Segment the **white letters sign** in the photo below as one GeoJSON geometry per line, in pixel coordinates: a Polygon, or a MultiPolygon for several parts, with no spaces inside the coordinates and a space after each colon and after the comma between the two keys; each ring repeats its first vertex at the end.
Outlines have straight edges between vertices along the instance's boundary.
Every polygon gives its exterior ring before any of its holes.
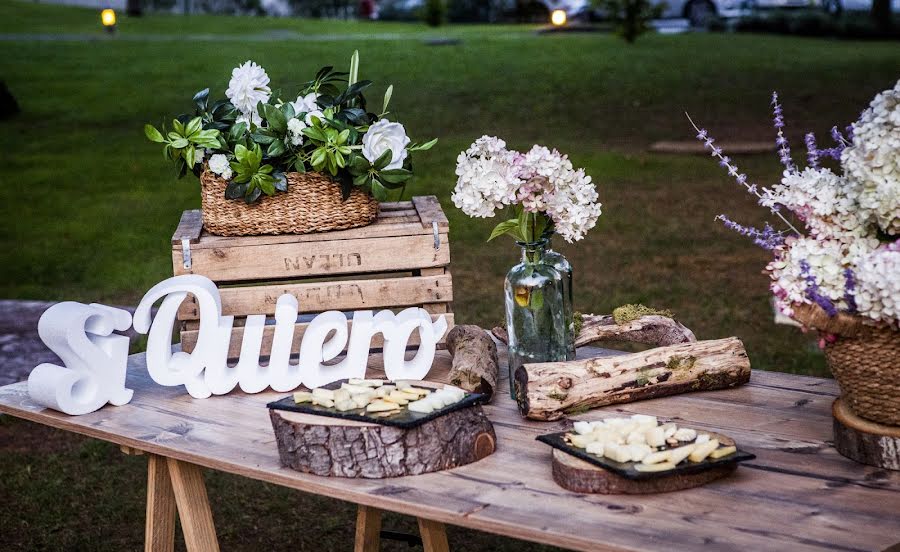
{"type": "Polygon", "coordinates": [[[134,392],[124,387],[129,346],[129,337],[112,333],[127,330],[131,324],[130,312],[97,304],[88,305],[72,302],[64,302],[51,306],[40,318],[38,328],[40,339],[62,360],[65,367],[49,364],[42,364],[33,369],[28,378],[28,394],[37,403],[71,415],[87,414],[100,408],[108,402],[118,406],[129,402],[134,392]]]}
{"type": "Polygon", "coordinates": [[[146,360],[150,376],[159,384],[169,386],[184,385],[191,396],[201,398],[228,393],[237,386],[245,392],[256,393],[268,388],[285,393],[301,385],[316,387],[345,378],[364,377],[372,337],[380,333],[384,339],[384,366],[388,379],[424,379],[432,364],[437,343],[446,331],[447,323],[444,315],[433,322],[429,313],[422,308],[410,308],[396,314],[390,311],[358,311],[353,314],[352,331],[348,330],[347,316],[336,310],[317,315],[306,329],[301,342],[298,364],[291,362],[290,356],[298,310],[297,298],[289,294],[281,295],[276,304],[274,333],[269,362],[264,366],[260,364],[260,353],[266,321],[265,314],[247,316],[238,364],[229,368],[227,360],[234,316],[222,316],[221,300],[216,286],[208,278],[197,275],[184,275],[170,278],[153,287],[143,298],[134,315],[134,329],[140,333],[149,333],[146,360]],[[188,294],[194,295],[199,307],[200,319],[197,344],[191,353],[172,352],[171,339],[178,308],[188,294]],[[412,360],[404,359],[411,334],[418,329],[421,342],[412,360]],[[151,325],[151,306],[161,299],[162,303],[151,325]],[[347,356],[338,363],[324,364],[333,360],[346,348],[347,356]]]}

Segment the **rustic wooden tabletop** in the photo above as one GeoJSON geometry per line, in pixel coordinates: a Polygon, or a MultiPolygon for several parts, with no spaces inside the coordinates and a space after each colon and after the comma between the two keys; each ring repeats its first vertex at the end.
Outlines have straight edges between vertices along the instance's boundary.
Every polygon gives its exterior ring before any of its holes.
{"type": "MultiPolygon", "coordinates": [[[[271,392],[249,395],[238,392],[202,400],[193,399],[181,388],[160,387],[148,377],[142,354],[130,357],[128,386],[136,391],[130,404],[119,407],[108,406],[92,414],[74,417],[44,409],[30,402],[24,382],[0,388],[0,412],[159,455],[304,491],[455,525],[578,550],[785,550],[882,550],[900,541],[900,473],[860,465],[840,456],[828,443],[832,438],[831,404],[839,392],[832,380],[755,371],[749,384],[736,389],[684,395],[598,409],[578,417],[586,419],[640,412],[674,419],[682,424],[725,433],[759,458],[741,465],[735,475],[700,488],[673,493],[637,496],[582,495],[564,490],[553,482],[550,471],[551,448],[534,440],[537,435],[566,428],[566,422],[539,423],[522,420],[510,398],[501,392],[485,410],[497,429],[497,453],[479,462],[452,470],[420,476],[377,480],[328,478],[306,475],[281,467],[265,403],[286,394],[271,392]]],[[[447,354],[439,353],[430,378],[441,382],[450,366],[447,354]]],[[[380,376],[380,357],[372,356],[370,376],[380,376]]]]}

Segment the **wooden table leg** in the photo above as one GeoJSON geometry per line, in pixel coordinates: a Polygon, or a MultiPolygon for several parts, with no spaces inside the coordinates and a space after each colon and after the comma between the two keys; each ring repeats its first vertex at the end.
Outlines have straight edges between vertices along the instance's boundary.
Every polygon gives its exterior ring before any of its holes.
{"type": "Polygon", "coordinates": [[[354,552],[380,552],[381,510],[376,508],[360,505],[358,507],[355,538],[354,552]]]}
{"type": "Polygon", "coordinates": [[[172,552],[174,548],[175,523],[176,503],[168,468],[166,458],[153,454],[149,454],[148,460],[147,504],[146,511],[145,546],[145,552],[172,552]]]}
{"type": "Polygon", "coordinates": [[[449,546],[447,538],[445,525],[442,523],[421,518],[417,518],[421,537],[423,542],[424,552],[449,552],[449,546]]]}
{"type": "Polygon", "coordinates": [[[168,458],[167,463],[187,550],[191,552],[219,552],[219,547],[201,468],[193,464],[168,458]]]}

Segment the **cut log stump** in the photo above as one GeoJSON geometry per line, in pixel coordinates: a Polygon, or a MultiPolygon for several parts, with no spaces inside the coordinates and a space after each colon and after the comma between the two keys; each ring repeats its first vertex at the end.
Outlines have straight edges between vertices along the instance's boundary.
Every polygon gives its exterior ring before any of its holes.
{"type": "Polygon", "coordinates": [[[853,413],[841,399],[837,399],[832,406],[834,437],[835,447],[839,453],[855,461],[865,464],[893,470],[900,470],[900,426],[886,426],[862,418],[853,413]]]}
{"type": "Polygon", "coordinates": [[[695,474],[677,474],[646,480],[632,480],[599,467],[559,450],[554,449],[552,455],[552,472],[555,482],[564,488],[574,492],[604,494],[649,494],[676,491],[697,487],[726,476],[734,472],[738,464],[733,463],[720,466],[695,474]]]}
{"type": "Polygon", "coordinates": [[[411,429],[269,409],[282,464],[298,471],[323,476],[358,478],[385,478],[420,474],[453,468],[477,461],[493,453],[496,446],[496,437],[493,427],[479,405],[452,412],[411,429]]]}

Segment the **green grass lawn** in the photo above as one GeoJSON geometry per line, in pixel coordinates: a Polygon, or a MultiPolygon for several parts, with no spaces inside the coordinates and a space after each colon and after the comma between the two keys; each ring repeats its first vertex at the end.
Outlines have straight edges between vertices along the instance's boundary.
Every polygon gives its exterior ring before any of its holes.
{"type": "MultiPolygon", "coordinates": [[[[738,335],[746,343],[754,368],[825,375],[824,361],[809,337],[792,328],[773,325],[764,267],[766,254],[712,221],[722,211],[745,223],[760,223],[765,216],[708,157],[646,154],[651,142],[692,138],[684,110],[721,140],[772,140],[768,100],[773,88],[781,93],[796,156],[802,155],[802,132],[815,130],[824,144],[830,126],[850,123],[875,93],[892,85],[900,75],[900,49],[897,44],[746,35],[700,34],[643,37],[632,47],[607,34],[535,35],[530,27],[451,26],[434,30],[415,24],[326,22],[263,18],[151,16],[120,20],[120,36],[105,37],[96,11],[0,0],[0,74],[20,103],[24,113],[0,124],[0,231],[2,235],[0,297],[93,301],[133,305],[151,285],[171,274],[169,240],[182,210],[200,206],[197,181],[175,181],[158,148],[143,138],[143,123],[160,124],[189,107],[191,93],[207,86],[222,96],[232,67],[249,58],[266,67],[276,87],[292,91],[321,65],[344,65],[355,48],[361,50],[361,77],[377,80],[373,99],[393,82],[392,110],[415,139],[441,138],[434,151],[418,156],[413,194],[437,194],[450,217],[456,313],[459,321],[491,326],[502,320],[502,277],[518,256],[507,240],[483,243],[495,221],[470,221],[453,208],[449,200],[456,154],[481,134],[498,134],[518,149],[536,142],[563,149],[597,181],[605,211],[596,230],[581,244],[561,248],[576,267],[576,309],[603,313],[629,301],[670,308],[702,339],[738,335]],[[460,46],[428,46],[423,37],[460,36],[460,46]],[[32,34],[84,34],[70,41],[39,41],[32,34]]],[[[58,537],[59,548],[103,548],[81,531],[87,521],[62,517],[49,521],[25,506],[53,501],[73,462],[64,453],[45,466],[42,452],[13,446],[38,434],[30,424],[11,424],[1,445],[0,496],[24,496],[0,506],[2,527],[34,524],[58,537]],[[49,482],[25,469],[41,469],[57,478],[49,482]]],[[[739,164],[762,185],[776,180],[781,172],[775,155],[738,157],[739,164]]],[[[268,488],[250,498],[249,513],[227,507],[221,516],[237,516],[248,530],[269,510],[263,497],[297,495],[268,488]]],[[[131,539],[109,547],[132,548],[140,541],[139,514],[123,508],[114,524],[131,539]]],[[[110,478],[135,486],[142,462],[117,458],[110,478]]],[[[249,491],[254,485],[217,476],[213,492],[249,491]]],[[[319,505],[345,525],[349,511],[307,497],[284,499],[319,505]]],[[[42,548],[25,529],[3,536],[16,540],[9,548],[42,548]]],[[[101,485],[103,472],[78,464],[87,479],[101,485]]],[[[223,540],[229,549],[247,548],[243,533],[223,540]]],[[[65,496],[74,510],[91,502],[77,494],[65,496]]],[[[334,531],[333,544],[350,535],[342,524],[334,531]]],[[[77,445],[59,436],[56,453],[77,445]]]]}

